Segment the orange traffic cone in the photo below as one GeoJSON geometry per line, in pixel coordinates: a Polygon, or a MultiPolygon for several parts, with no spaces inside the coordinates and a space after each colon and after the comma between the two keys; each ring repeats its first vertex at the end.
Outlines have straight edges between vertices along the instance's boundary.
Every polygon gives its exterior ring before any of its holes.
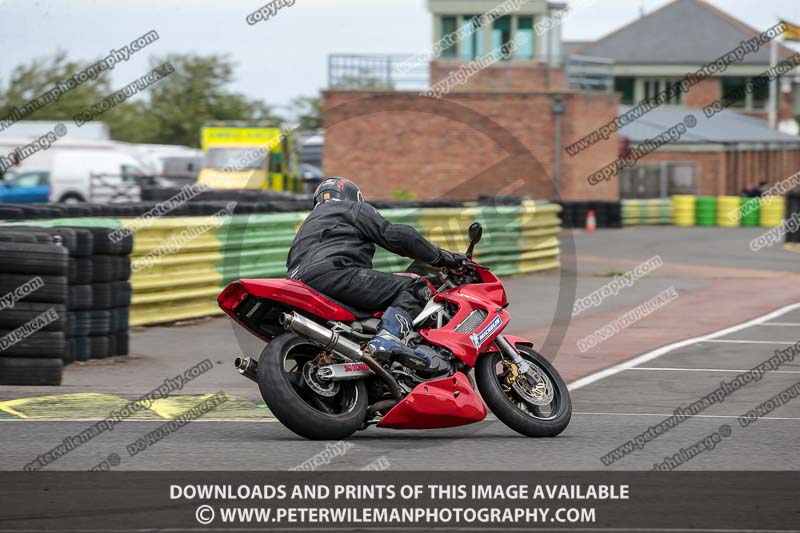
{"type": "Polygon", "coordinates": [[[586,224],[586,231],[592,232],[596,230],[596,219],[595,214],[593,210],[589,210],[587,215],[586,224]]]}

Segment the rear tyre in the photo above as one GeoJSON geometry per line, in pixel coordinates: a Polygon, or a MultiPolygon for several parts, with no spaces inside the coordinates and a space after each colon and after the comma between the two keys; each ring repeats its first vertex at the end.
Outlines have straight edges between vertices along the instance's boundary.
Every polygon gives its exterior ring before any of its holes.
{"type": "Polygon", "coordinates": [[[322,350],[303,336],[292,333],[284,333],[272,340],[262,352],[258,366],[258,385],[263,398],[275,417],[294,433],[311,440],[322,440],[345,439],[361,428],[366,416],[367,404],[367,389],[362,380],[338,382],[339,390],[333,397],[327,397],[317,394],[306,383],[302,371],[306,364],[311,363],[322,350]]]}
{"type": "Polygon", "coordinates": [[[512,429],[523,435],[530,437],[553,437],[561,433],[568,426],[571,416],[571,401],[566,384],[553,366],[541,355],[531,347],[519,345],[516,350],[529,363],[536,372],[536,378],[526,382],[532,386],[533,392],[508,384],[510,368],[503,363],[503,356],[498,352],[490,352],[480,357],[475,369],[478,388],[485,402],[498,419],[512,429]]]}

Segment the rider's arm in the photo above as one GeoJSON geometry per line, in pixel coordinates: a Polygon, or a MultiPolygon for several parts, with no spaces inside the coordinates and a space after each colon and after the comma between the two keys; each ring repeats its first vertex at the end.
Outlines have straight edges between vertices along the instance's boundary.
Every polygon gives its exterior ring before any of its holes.
{"type": "Polygon", "coordinates": [[[369,240],[393,253],[432,264],[440,263],[443,253],[441,248],[427,240],[412,227],[404,224],[393,224],[387,220],[370,205],[366,203],[360,203],[355,205],[353,223],[358,230],[369,240]]]}

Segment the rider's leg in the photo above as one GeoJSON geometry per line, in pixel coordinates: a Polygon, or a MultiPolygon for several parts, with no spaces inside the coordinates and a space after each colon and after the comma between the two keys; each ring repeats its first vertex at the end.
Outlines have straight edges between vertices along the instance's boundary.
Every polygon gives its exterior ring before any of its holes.
{"type": "Polygon", "coordinates": [[[320,292],[354,307],[370,310],[385,309],[379,333],[368,343],[368,350],[378,357],[401,357],[407,366],[414,366],[418,369],[436,372],[443,369],[443,361],[431,359],[426,353],[409,348],[402,340],[410,330],[413,319],[420,312],[431,295],[427,285],[421,279],[395,275],[369,269],[355,268],[347,269],[330,269],[302,279],[309,286],[320,292]]]}

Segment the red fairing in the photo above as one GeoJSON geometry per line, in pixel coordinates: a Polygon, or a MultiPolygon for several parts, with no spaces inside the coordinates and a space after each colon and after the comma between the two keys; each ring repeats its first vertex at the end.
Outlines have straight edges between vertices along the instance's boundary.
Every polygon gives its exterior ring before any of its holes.
{"type": "Polygon", "coordinates": [[[430,343],[450,349],[453,354],[469,366],[474,366],[479,355],[490,347],[495,339],[510,322],[510,316],[503,308],[507,303],[505,291],[501,282],[488,271],[484,270],[481,272],[484,283],[467,285],[447,290],[437,296],[435,301],[448,301],[459,307],[456,315],[442,328],[421,330],[420,334],[430,343]],[[473,312],[480,309],[485,310],[488,314],[482,323],[471,332],[456,332],[456,328],[473,312]]]}
{"type": "Polygon", "coordinates": [[[451,376],[419,384],[399,403],[392,408],[380,421],[377,426],[396,429],[424,429],[454,427],[481,421],[486,417],[487,411],[481,399],[473,389],[467,377],[460,371],[451,376]]]}
{"type": "MultiPolygon", "coordinates": [[[[521,337],[516,336],[512,335],[504,335],[505,340],[509,342],[513,346],[522,345],[529,346],[533,347],[533,342],[521,337]]],[[[500,350],[498,346],[493,342],[488,348],[487,346],[486,352],[499,352],[500,350]]]]}
{"type": "Polygon", "coordinates": [[[240,281],[249,293],[255,296],[285,303],[296,308],[306,311],[326,320],[331,320],[349,322],[355,321],[355,317],[351,312],[312,289],[299,280],[283,279],[244,279],[240,281]]]}

